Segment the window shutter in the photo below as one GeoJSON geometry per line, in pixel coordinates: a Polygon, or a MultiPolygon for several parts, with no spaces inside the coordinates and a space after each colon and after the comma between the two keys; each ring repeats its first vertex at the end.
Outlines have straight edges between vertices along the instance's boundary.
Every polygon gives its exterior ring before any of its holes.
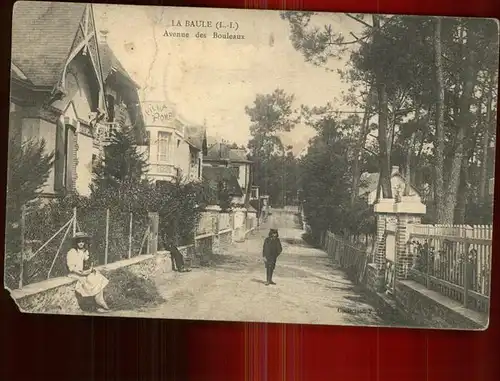
{"type": "Polygon", "coordinates": [[[64,180],[65,154],[65,125],[58,120],[56,123],[56,141],[55,146],[54,169],[54,190],[58,192],[62,191],[64,188],[64,180]]]}

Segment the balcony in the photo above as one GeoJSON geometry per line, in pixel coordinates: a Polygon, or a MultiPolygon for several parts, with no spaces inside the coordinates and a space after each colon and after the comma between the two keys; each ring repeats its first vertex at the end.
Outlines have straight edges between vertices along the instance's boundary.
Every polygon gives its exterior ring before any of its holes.
{"type": "Polygon", "coordinates": [[[113,122],[117,124],[120,127],[130,124],[130,118],[128,110],[125,104],[121,103],[114,106],[114,118],[113,122]]]}
{"type": "Polygon", "coordinates": [[[119,127],[116,122],[101,122],[96,124],[94,128],[93,141],[95,147],[103,147],[108,144],[111,137],[111,132],[119,127]]]}
{"type": "Polygon", "coordinates": [[[149,163],[148,177],[154,180],[166,180],[164,179],[170,180],[174,179],[178,173],[178,168],[171,164],[167,164],[149,163]]]}

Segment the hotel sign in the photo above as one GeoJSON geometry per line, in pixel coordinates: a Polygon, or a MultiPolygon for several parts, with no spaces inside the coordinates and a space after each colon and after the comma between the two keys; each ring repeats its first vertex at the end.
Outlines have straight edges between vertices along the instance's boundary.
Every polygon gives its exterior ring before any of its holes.
{"type": "Polygon", "coordinates": [[[173,108],[169,105],[163,102],[145,102],[143,105],[144,120],[146,126],[165,126],[170,124],[175,118],[175,112],[173,108]]]}

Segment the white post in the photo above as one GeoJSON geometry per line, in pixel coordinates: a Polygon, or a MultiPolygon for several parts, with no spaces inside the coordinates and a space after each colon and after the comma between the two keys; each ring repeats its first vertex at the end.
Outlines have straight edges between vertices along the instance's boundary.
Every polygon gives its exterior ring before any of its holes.
{"type": "Polygon", "coordinates": [[[73,236],[75,236],[77,228],[77,209],[75,206],[73,209],[73,236]]]}

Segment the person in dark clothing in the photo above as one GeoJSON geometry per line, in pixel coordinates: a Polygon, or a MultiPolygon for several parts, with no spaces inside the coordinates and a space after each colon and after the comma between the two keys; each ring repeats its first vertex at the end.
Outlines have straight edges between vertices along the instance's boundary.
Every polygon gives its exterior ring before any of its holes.
{"type": "Polygon", "coordinates": [[[190,270],[185,267],[184,259],[182,254],[177,247],[173,242],[169,240],[166,244],[166,248],[170,253],[172,265],[172,269],[173,271],[184,272],[189,272],[190,270]]]}
{"type": "Polygon", "coordinates": [[[277,284],[272,280],[273,273],[275,268],[276,261],[278,257],[282,251],[282,247],[277,229],[270,229],[268,237],[264,240],[263,251],[263,255],[266,271],[266,285],[273,285],[277,284]]]}

